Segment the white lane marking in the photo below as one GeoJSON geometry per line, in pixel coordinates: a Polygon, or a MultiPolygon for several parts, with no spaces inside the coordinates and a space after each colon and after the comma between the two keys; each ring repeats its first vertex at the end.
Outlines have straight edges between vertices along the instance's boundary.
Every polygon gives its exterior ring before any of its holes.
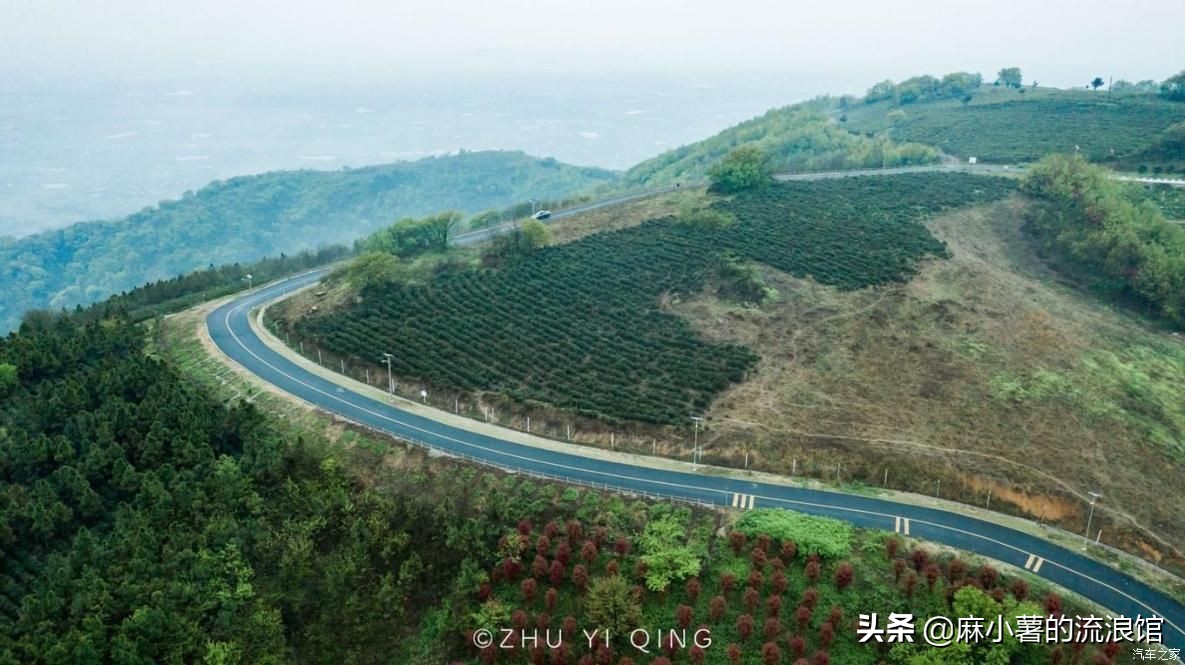
{"type": "Polygon", "coordinates": [[[1038,573],[1041,567],[1045,560],[1039,557],[1037,557],[1032,567],[1031,572],[1038,573]]]}
{"type": "MultiPolygon", "coordinates": [[[[742,510],[750,510],[754,508],[756,496],[748,495],[740,493],[732,493],[732,507],[742,510]]],[[[707,490],[710,491],[717,491],[715,490],[707,490]]]]}
{"type": "Polygon", "coordinates": [[[910,535],[910,520],[907,518],[902,518],[902,527],[904,535],[910,535]]]}
{"type": "Polygon", "coordinates": [[[900,533],[901,529],[901,518],[898,516],[894,516],[894,533],[900,533]]]}
{"type": "MultiPolygon", "coordinates": [[[[265,300],[260,296],[269,295],[264,289],[226,311],[224,324],[228,333],[242,349],[268,367],[297,384],[376,417],[402,426],[408,429],[474,449],[481,450],[505,457],[586,474],[620,478],[644,484],[651,484],[703,492],[728,494],[727,490],[722,490],[592,470],[524,456],[460,440],[447,435],[433,432],[361,406],[304,382],[276,367],[245,346],[231,327],[229,321],[231,314],[245,307],[254,305],[254,299],[265,300]]],[[[889,518],[889,514],[837,505],[761,496],[763,500],[795,506],[803,506],[889,518]]],[[[1164,616],[1139,599],[1109,584],[1056,562],[1048,563],[1115,593],[1159,616],[1164,616]]],[[[968,536],[1025,554],[1019,547],[964,529],[923,520],[922,524],[968,536]]],[[[1185,634],[1185,630],[1164,617],[1164,622],[1180,633],[1185,634]]],[[[283,283],[309,275],[314,271],[287,279],[283,283]]],[[[353,395],[370,402],[375,401],[351,391],[353,395]]],[[[627,463],[618,462],[613,464],[641,469],[627,463]]],[[[571,453],[558,453],[567,456],[578,457],[571,453]]],[[[209,333],[209,316],[205,323],[209,333]]]]}
{"type": "Polygon", "coordinates": [[[1034,561],[1037,557],[1033,554],[1030,554],[1024,565],[1025,570],[1030,570],[1032,565],[1034,561]]]}

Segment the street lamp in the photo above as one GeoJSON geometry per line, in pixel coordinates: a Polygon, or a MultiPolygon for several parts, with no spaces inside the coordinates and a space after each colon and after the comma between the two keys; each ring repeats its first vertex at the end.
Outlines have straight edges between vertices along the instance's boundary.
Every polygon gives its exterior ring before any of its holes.
{"type": "Polygon", "coordinates": [[[702,416],[691,416],[690,418],[693,422],[694,433],[693,436],[693,464],[697,464],[700,457],[700,453],[698,443],[698,431],[700,424],[704,419],[702,416]]]}
{"type": "Polygon", "coordinates": [[[393,355],[389,353],[382,353],[387,366],[388,372],[388,383],[389,393],[393,394],[393,390],[392,361],[393,355]]]}
{"type": "Polygon", "coordinates": [[[1089,542],[1089,534],[1095,505],[1097,500],[1103,496],[1101,493],[1092,491],[1087,493],[1091,498],[1087,524],[1084,534],[1084,543],[1082,549],[1085,550],[1089,542]]]}
{"type": "Polygon", "coordinates": [[[248,281],[249,289],[253,288],[253,275],[249,273],[248,272],[243,279],[246,281],[248,281]]]}

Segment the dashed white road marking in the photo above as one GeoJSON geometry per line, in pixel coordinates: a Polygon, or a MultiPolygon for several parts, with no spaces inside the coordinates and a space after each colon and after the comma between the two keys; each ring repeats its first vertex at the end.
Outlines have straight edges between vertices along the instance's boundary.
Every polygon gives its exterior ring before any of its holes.
{"type": "Polygon", "coordinates": [[[732,500],[732,507],[742,510],[750,510],[754,508],[755,504],[756,495],[749,495],[738,493],[733,493],[732,500]]]}
{"type": "Polygon", "coordinates": [[[899,516],[895,516],[894,529],[895,532],[905,535],[910,535],[910,520],[907,518],[903,518],[899,516]]]}
{"type": "Polygon", "coordinates": [[[1034,554],[1030,554],[1023,567],[1033,573],[1038,573],[1045,560],[1043,558],[1039,557],[1034,554]]]}

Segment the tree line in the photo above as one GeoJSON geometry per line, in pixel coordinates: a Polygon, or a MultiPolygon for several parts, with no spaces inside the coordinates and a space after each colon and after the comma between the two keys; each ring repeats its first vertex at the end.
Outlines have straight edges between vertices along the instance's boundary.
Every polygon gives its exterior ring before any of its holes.
{"type": "Polygon", "coordinates": [[[1166,222],[1158,206],[1147,200],[1133,201],[1126,191],[1129,186],[1110,179],[1107,169],[1091,164],[1081,155],[1051,155],[1035,165],[1024,181],[1023,190],[1033,201],[1026,218],[1026,225],[1056,264],[1092,287],[1108,295],[1140,306],[1177,327],[1185,325],[1185,229],[1166,222]]]}

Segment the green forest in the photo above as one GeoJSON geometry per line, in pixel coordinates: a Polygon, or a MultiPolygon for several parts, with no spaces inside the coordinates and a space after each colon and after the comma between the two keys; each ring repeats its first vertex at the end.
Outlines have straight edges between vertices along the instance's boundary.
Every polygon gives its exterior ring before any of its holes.
{"type": "Polygon", "coordinates": [[[0,238],[0,291],[6,295],[0,306],[0,330],[13,329],[26,309],[67,308],[96,301],[147,282],[166,279],[206,267],[256,261],[264,257],[337,244],[346,244],[400,217],[426,214],[450,207],[471,213],[515,204],[530,198],[563,198],[616,180],[616,175],[606,170],[568,166],[551,159],[539,159],[517,152],[467,152],[462,154],[380,166],[332,171],[290,171],[231,178],[117,220],[89,222],[18,239],[0,238]]]}
{"type": "Polygon", "coordinates": [[[389,478],[382,490],[364,486],[351,469],[351,452],[292,435],[247,403],[224,404],[166,362],[152,356],[144,328],[116,315],[98,320],[61,316],[25,324],[20,332],[0,340],[0,618],[0,663],[440,663],[442,651],[458,650],[466,615],[449,599],[475,594],[484,568],[494,560],[498,539],[522,519],[563,521],[581,515],[589,500],[569,501],[554,488],[440,464],[389,478]]]}
{"type": "Polygon", "coordinates": [[[945,256],[945,249],[920,222],[926,217],[946,209],[1000,198],[1015,189],[1011,180],[952,173],[853,178],[779,184],[743,192],[714,204],[724,223],[702,224],[703,213],[649,221],[637,227],[597,234],[571,243],[539,249],[520,260],[492,268],[474,269],[464,262],[435,274],[425,283],[385,283],[362,291],[357,303],[344,310],[290,320],[281,315],[274,321],[292,333],[292,342],[364,361],[378,349],[394,349],[394,373],[449,391],[497,393],[519,402],[540,402],[610,422],[630,420],[660,424],[685,422],[687,415],[705,409],[715,395],[742,378],[758,359],[744,347],[702,339],[682,318],[663,310],[662,301],[694,297],[710,285],[727,281],[730,290],[742,295],[761,291],[758,284],[736,284],[746,262],[755,262],[846,290],[909,279],[921,258],[945,256]]]}

